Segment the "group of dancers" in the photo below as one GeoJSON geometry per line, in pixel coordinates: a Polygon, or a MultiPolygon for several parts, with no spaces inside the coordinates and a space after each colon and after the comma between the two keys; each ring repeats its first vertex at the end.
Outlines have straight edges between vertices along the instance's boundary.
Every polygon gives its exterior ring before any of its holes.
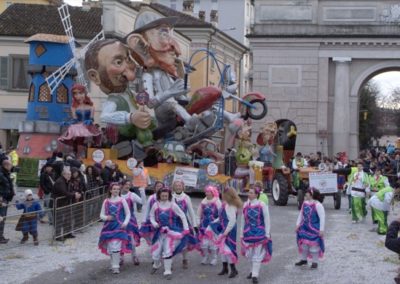
{"type": "Polygon", "coordinates": [[[363,163],[361,161],[357,163],[357,167],[352,167],[348,180],[347,187],[347,193],[349,197],[349,211],[352,215],[352,222],[355,224],[364,220],[367,215],[367,205],[369,205],[373,224],[378,224],[377,228],[374,227],[371,231],[375,231],[381,235],[385,235],[388,230],[388,221],[387,223],[388,216],[394,197],[394,189],[390,184],[388,178],[382,175],[382,170],[379,168],[376,169],[373,175],[369,175],[364,169],[363,163]]]}
{"type": "MultiPolygon", "coordinates": [[[[154,186],[154,193],[145,201],[144,190],[139,196],[131,192],[122,184],[114,183],[110,185],[108,198],[104,201],[100,216],[104,222],[99,241],[99,248],[105,254],[110,256],[112,273],[119,273],[119,268],[123,261],[123,254],[131,252],[134,265],[140,265],[136,254],[135,247],[139,246],[141,237],[149,244],[153,261],[151,274],[155,273],[164,265],[164,277],[168,280],[172,279],[172,261],[177,254],[182,254],[182,269],[188,269],[187,252],[194,250],[198,250],[202,256],[201,264],[205,265],[209,264],[216,266],[219,254],[222,262],[222,269],[218,275],[228,275],[229,279],[239,275],[235,265],[238,263],[237,236],[239,232],[242,255],[251,261],[252,265],[250,274],[246,277],[254,283],[258,283],[259,272],[262,264],[266,264],[271,260],[272,252],[272,243],[270,231],[270,219],[268,207],[265,201],[259,199],[262,189],[259,184],[248,190],[248,199],[244,204],[234,188],[226,187],[220,191],[213,185],[205,186],[205,197],[201,202],[196,215],[190,198],[184,191],[184,183],[176,180],[172,185],[172,190],[161,182],[157,181],[154,186]],[[142,224],[139,228],[134,209],[134,203],[142,203],[146,203],[142,224]],[[238,217],[241,210],[243,218],[238,231],[238,217]]],[[[312,258],[311,268],[317,268],[318,258],[323,256],[324,250],[324,242],[323,237],[325,218],[324,208],[318,200],[319,194],[318,190],[309,189],[305,196],[305,201],[297,221],[297,241],[301,259],[296,266],[307,265],[307,258],[312,258]]]]}

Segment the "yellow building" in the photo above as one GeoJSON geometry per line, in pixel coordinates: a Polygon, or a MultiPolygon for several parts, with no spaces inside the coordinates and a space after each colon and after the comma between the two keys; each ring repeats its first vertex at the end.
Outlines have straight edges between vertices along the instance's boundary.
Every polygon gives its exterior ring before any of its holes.
{"type": "MultiPolygon", "coordinates": [[[[28,60],[29,46],[23,41],[36,33],[43,33],[65,35],[58,13],[56,5],[23,5],[17,3],[24,2],[37,3],[42,2],[46,4],[54,3],[54,1],[10,1],[16,3],[7,9],[0,18],[0,95],[1,99],[0,110],[0,142],[4,147],[15,146],[18,139],[18,123],[25,120],[30,77],[28,73],[28,60]],[[18,25],[13,24],[15,19],[19,19],[18,25]],[[32,15],[31,17],[23,17],[27,14],[32,15]]],[[[239,83],[241,76],[239,68],[246,47],[234,40],[211,24],[189,15],[181,13],[158,4],[150,4],[151,8],[166,16],[178,16],[179,20],[176,26],[176,37],[182,49],[182,60],[188,61],[193,51],[202,48],[213,50],[220,60],[233,66],[237,72],[239,83]]],[[[128,2],[113,0],[102,0],[103,9],[95,6],[89,9],[78,7],[69,7],[75,38],[83,46],[103,28],[108,37],[117,37],[122,38],[133,29],[133,24],[141,5],[148,5],[148,4],[132,5],[128,2]],[[75,26],[78,21],[81,26],[75,26]],[[84,23],[80,20],[84,18],[84,23]]],[[[197,70],[190,79],[191,90],[210,85],[218,85],[219,77],[216,66],[210,61],[204,60],[196,67],[197,70]]],[[[108,98],[103,94],[96,87],[92,86],[90,95],[95,105],[96,111],[95,122],[98,118],[102,102],[108,98]]],[[[231,111],[235,109],[227,102],[226,109],[231,111]]],[[[1,4],[9,1],[0,1],[1,4]]]]}
{"type": "Polygon", "coordinates": [[[50,4],[58,4],[62,3],[62,0],[4,0],[0,1],[0,14],[7,8],[11,5],[14,4],[18,3],[19,4],[39,4],[43,5],[50,4]]]}

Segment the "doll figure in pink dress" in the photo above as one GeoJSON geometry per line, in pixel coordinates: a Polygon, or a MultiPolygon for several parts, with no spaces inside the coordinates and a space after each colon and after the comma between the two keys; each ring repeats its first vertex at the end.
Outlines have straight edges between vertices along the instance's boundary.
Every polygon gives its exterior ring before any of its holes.
{"type": "Polygon", "coordinates": [[[86,89],[83,85],[78,84],[74,84],[72,88],[72,101],[71,112],[73,119],[67,122],[64,122],[63,125],[68,126],[67,130],[65,132],[58,140],[62,143],[73,147],[75,153],[79,152],[78,151],[78,146],[83,145],[86,139],[91,138],[93,145],[99,145],[101,142],[101,131],[96,128],[93,124],[94,108],[92,100],[88,96],[86,89]]]}

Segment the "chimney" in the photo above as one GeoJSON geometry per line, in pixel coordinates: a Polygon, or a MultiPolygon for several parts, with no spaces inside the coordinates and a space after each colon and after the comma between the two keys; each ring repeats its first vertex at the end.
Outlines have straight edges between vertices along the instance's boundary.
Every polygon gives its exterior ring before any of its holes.
{"type": "Polygon", "coordinates": [[[186,0],[184,1],[183,2],[183,13],[190,15],[193,15],[194,4],[194,0],[186,0]]]}
{"type": "Polygon", "coordinates": [[[216,10],[211,10],[210,13],[210,21],[213,26],[216,27],[218,26],[218,11],[216,10]]]}
{"type": "Polygon", "coordinates": [[[82,1],[82,10],[87,11],[94,7],[99,8],[103,7],[102,6],[102,2],[100,1],[99,1],[86,0],[82,1]]]}
{"type": "Polygon", "coordinates": [[[86,1],[83,1],[82,4],[82,10],[85,11],[89,11],[91,7],[90,2],[86,1]]]}
{"type": "Polygon", "coordinates": [[[206,12],[204,10],[200,10],[198,16],[200,20],[205,21],[206,12]]]}
{"type": "Polygon", "coordinates": [[[57,6],[61,6],[63,3],[63,1],[61,0],[49,0],[49,5],[57,6]]]}

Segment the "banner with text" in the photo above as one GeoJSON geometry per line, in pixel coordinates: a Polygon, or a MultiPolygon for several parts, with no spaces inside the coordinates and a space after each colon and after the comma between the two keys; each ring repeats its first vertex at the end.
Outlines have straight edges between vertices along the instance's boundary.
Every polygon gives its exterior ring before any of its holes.
{"type": "Polygon", "coordinates": [[[310,188],[311,187],[313,187],[317,189],[323,194],[331,193],[335,193],[338,191],[337,182],[337,174],[331,173],[309,173],[310,188]]]}
{"type": "Polygon", "coordinates": [[[198,174],[199,169],[187,167],[176,167],[175,170],[174,175],[173,182],[178,181],[182,181],[185,185],[187,187],[195,187],[197,186],[198,174]]]}

